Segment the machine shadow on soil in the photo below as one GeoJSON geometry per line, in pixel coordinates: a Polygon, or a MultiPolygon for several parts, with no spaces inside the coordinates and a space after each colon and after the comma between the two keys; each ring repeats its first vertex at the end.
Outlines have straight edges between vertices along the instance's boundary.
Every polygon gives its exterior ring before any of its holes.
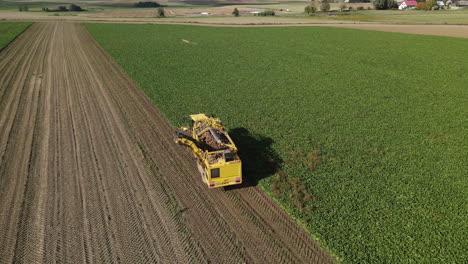
{"type": "Polygon", "coordinates": [[[228,132],[235,143],[239,150],[238,154],[242,162],[242,168],[244,181],[243,184],[225,187],[226,190],[242,188],[246,187],[257,186],[258,182],[263,179],[272,176],[281,169],[283,161],[275,151],[271,147],[274,142],[271,138],[258,134],[250,132],[248,129],[241,127],[237,128],[231,129],[228,132]]]}

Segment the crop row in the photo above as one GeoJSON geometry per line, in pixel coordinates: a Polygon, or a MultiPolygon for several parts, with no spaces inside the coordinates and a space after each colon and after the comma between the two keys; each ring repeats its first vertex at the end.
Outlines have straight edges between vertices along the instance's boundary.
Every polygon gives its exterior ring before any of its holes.
{"type": "Polygon", "coordinates": [[[464,233],[460,231],[466,228],[466,188],[467,141],[466,134],[468,62],[461,54],[468,54],[466,39],[423,36],[321,27],[259,28],[222,28],[170,25],[143,25],[87,24],[88,30],[128,73],[174,126],[181,125],[180,120],[189,114],[201,112],[214,114],[222,119],[231,130],[243,158],[246,176],[255,181],[278,201],[316,238],[346,263],[462,262],[466,246],[464,233]]]}

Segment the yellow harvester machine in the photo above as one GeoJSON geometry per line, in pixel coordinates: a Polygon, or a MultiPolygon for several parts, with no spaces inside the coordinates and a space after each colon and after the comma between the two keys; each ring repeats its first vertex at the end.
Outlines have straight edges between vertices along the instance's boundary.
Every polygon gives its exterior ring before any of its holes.
{"type": "Polygon", "coordinates": [[[202,176],[202,180],[211,188],[238,184],[242,183],[241,161],[237,153],[237,148],[219,119],[206,116],[205,114],[189,115],[193,121],[192,128],[183,127],[175,133],[177,143],[190,147],[193,154],[198,160],[198,167],[202,176]]]}

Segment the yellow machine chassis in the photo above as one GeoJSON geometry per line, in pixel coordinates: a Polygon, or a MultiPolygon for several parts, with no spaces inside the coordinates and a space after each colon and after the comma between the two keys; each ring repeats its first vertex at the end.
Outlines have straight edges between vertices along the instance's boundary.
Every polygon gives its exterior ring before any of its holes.
{"type": "Polygon", "coordinates": [[[240,159],[237,154],[237,148],[234,143],[225,130],[219,119],[208,117],[204,114],[190,115],[194,123],[192,129],[184,128],[176,132],[176,142],[183,145],[190,147],[193,155],[197,158],[198,168],[202,177],[203,182],[205,182],[209,188],[213,188],[238,184],[242,184],[242,164],[240,159]],[[202,135],[208,132],[219,138],[221,137],[225,140],[219,142],[222,149],[210,151],[202,147],[201,140],[202,135]]]}

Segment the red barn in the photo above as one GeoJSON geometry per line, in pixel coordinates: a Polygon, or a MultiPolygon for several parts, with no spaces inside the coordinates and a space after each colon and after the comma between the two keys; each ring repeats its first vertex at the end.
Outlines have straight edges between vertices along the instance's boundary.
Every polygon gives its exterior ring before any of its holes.
{"type": "Polygon", "coordinates": [[[404,0],[406,1],[399,2],[398,5],[400,10],[402,9],[409,8],[413,8],[417,5],[417,1],[409,0],[404,0]]]}

